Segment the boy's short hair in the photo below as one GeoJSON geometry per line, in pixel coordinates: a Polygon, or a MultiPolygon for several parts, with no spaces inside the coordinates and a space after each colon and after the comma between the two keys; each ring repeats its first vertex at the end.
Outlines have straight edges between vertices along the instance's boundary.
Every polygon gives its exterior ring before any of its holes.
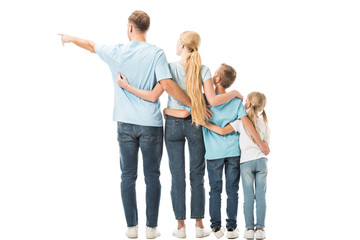
{"type": "Polygon", "coordinates": [[[223,88],[229,88],[234,82],[236,78],[236,70],[232,67],[224,63],[222,63],[218,71],[218,75],[222,76],[221,77],[221,81],[220,83],[223,88]]]}
{"type": "Polygon", "coordinates": [[[149,29],[150,23],[150,18],[146,12],[140,10],[136,10],[130,15],[128,19],[129,23],[131,23],[135,25],[135,29],[136,28],[143,33],[144,33],[149,29]]]}

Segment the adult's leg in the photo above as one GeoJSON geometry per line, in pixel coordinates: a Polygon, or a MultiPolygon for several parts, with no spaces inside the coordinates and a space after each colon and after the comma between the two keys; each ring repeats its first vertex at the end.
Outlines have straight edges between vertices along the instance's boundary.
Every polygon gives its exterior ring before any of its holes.
{"type": "Polygon", "coordinates": [[[266,197],[267,179],[267,175],[268,171],[267,166],[267,161],[265,158],[261,158],[256,160],[256,172],[255,183],[256,205],[256,212],[257,220],[256,227],[257,229],[261,229],[265,227],[266,204],[266,197]]]}
{"type": "Polygon", "coordinates": [[[226,188],[227,196],[227,216],[228,218],[226,219],[227,223],[226,228],[236,229],[237,225],[238,200],[238,195],[240,175],[240,157],[229,157],[231,158],[226,158],[225,163],[226,188]]]}
{"type": "Polygon", "coordinates": [[[118,122],[118,139],[120,150],[120,157],[121,179],[121,194],[124,211],[128,227],[130,227],[138,225],[138,217],[136,197],[136,181],[137,177],[138,155],[139,143],[134,131],[134,125],[125,123],[118,122]]]}
{"type": "Polygon", "coordinates": [[[209,209],[211,220],[210,218],[211,224],[210,228],[217,228],[221,227],[221,202],[222,184],[223,186],[222,180],[222,176],[224,161],[224,159],[216,159],[214,160],[207,160],[207,167],[210,186],[210,192],[209,209]]]}
{"type": "Polygon", "coordinates": [[[140,139],[139,141],[143,159],[143,167],[146,186],[146,212],[147,220],[146,225],[149,227],[156,227],[157,225],[159,208],[161,191],[161,187],[159,178],[160,176],[160,166],[162,154],[163,146],[163,128],[161,127],[137,126],[137,130],[140,134],[140,139]]]}
{"type": "Polygon", "coordinates": [[[190,160],[190,175],[191,197],[191,219],[200,219],[204,218],[205,200],[204,176],[205,172],[205,149],[202,131],[202,127],[196,127],[194,123],[193,125],[190,119],[185,122],[186,133],[186,137],[188,141],[189,154],[190,160]]]}
{"type": "Polygon", "coordinates": [[[250,161],[242,163],[241,162],[240,168],[242,184],[243,188],[244,198],[244,203],[243,208],[246,226],[247,229],[253,229],[255,225],[254,222],[254,205],[255,195],[254,191],[255,173],[255,161],[250,161]]]}
{"type": "MultiPolygon", "coordinates": [[[[166,121],[165,128],[165,142],[167,150],[169,162],[169,166],[172,177],[171,192],[171,196],[173,209],[175,217],[178,221],[186,220],[186,186],[185,177],[186,179],[185,170],[185,158],[184,147],[185,143],[184,126],[184,120],[171,117],[172,118],[168,117],[166,121]]],[[[179,224],[179,227],[182,227],[183,223],[179,224]]]]}

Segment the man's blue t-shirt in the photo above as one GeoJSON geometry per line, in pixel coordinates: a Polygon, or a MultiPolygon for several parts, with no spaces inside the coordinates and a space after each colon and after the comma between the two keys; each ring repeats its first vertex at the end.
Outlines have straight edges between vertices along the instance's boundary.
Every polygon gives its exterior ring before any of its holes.
{"type": "Polygon", "coordinates": [[[113,120],[133,124],[147,126],[162,126],[163,124],[159,100],[154,103],[144,100],[118,86],[116,80],[117,72],[121,72],[128,80],[131,85],[137,88],[145,90],[152,90],[159,80],[171,78],[171,74],[169,70],[168,64],[163,50],[146,42],[136,42],[132,41],[128,44],[108,45],[95,44],[95,51],[102,60],[107,63],[111,71],[114,85],[114,107],[113,120]]]}
{"type": "MultiPolygon", "coordinates": [[[[239,143],[239,135],[236,131],[226,135],[220,135],[204,127],[202,127],[203,134],[206,151],[205,158],[208,160],[218,159],[223,158],[240,156],[241,154],[239,143]]],[[[224,127],[235,120],[243,117],[247,115],[244,107],[241,100],[239,98],[235,98],[224,104],[213,107],[210,107],[210,109],[214,114],[208,122],[221,127],[224,127]]],[[[191,109],[187,107],[184,108],[190,112],[191,112],[191,109]]]]}

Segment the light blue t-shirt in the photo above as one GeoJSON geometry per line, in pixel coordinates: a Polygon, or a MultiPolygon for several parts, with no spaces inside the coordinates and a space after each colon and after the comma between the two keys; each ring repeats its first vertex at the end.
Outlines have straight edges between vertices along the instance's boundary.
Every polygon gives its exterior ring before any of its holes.
{"type": "MultiPolygon", "coordinates": [[[[204,127],[202,127],[203,134],[206,151],[205,158],[208,160],[218,159],[223,158],[240,156],[241,154],[239,143],[239,135],[236,131],[226,135],[220,135],[204,127]]],[[[235,98],[224,104],[213,107],[210,107],[210,109],[214,114],[208,122],[221,127],[224,127],[235,120],[243,117],[247,115],[244,106],[239,98],[235,98]]],[[[190,113],[192,109],[185,107],[190,113]]]]}
{"type": "Polygon", "coordinates": [[[128,44],[108,45],[95,44],[95,51],[101,59],[107,63],[111,71],[114,85],[114,107],[113,120],[133,124],[145,126],[163,126],[163,124],[159,100],[154,103],[144,100],[118,86],[116,80],[117,72],[121,72],[128,80],[131,85],[137,88],[145,90],[152,90],[159,80],[171,78],[171,74],[169,70],[168,64],[163,50],[146,42],[136,42],[132,41],[128,44]]]}
{"type": "MultiPolygon", "coordinates": [[[[172,79],[176,82],[181,89],[186,93],[186,68],[178,63],[179,62],[171,62],[173,63],[169,63],[169,65],[170,71],[172,75],[172,79]]],[[[183,110],[185,106],[185,105],[178,101],[170,95],[168,95],[168,103],[167,107],[173,109],[178,109],[183,110]]],[[[203,84],[206,81],[211,78],[211,74],[210,70],[207,66],[203,65],[202,64],[201,72],[201,76],[203,84]]]]}

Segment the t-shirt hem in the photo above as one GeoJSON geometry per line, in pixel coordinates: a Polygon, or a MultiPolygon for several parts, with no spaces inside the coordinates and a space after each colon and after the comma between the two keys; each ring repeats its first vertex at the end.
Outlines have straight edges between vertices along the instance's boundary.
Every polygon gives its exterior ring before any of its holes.
{"type": "Polygon", "coordinates": [[[113,119],[113,121],[125,123],[130,124],[142,126],[157,127],[163,127],[163,123],[162,121],[161,125],[157,124],[149,124],[137,122],[133,122],[125,120],[115,119],[113,119]]]}
{"type": "Polygon", "coordinates": [[[207,160],[211,160],[209,161],[214,160],[226,158],[235,157],[239,157],[242,155],[231,155],[229,156],[227,155],[225,156],[216,157],[212,158],[207,158],[205,155],[205,159],[207,160]]]}

